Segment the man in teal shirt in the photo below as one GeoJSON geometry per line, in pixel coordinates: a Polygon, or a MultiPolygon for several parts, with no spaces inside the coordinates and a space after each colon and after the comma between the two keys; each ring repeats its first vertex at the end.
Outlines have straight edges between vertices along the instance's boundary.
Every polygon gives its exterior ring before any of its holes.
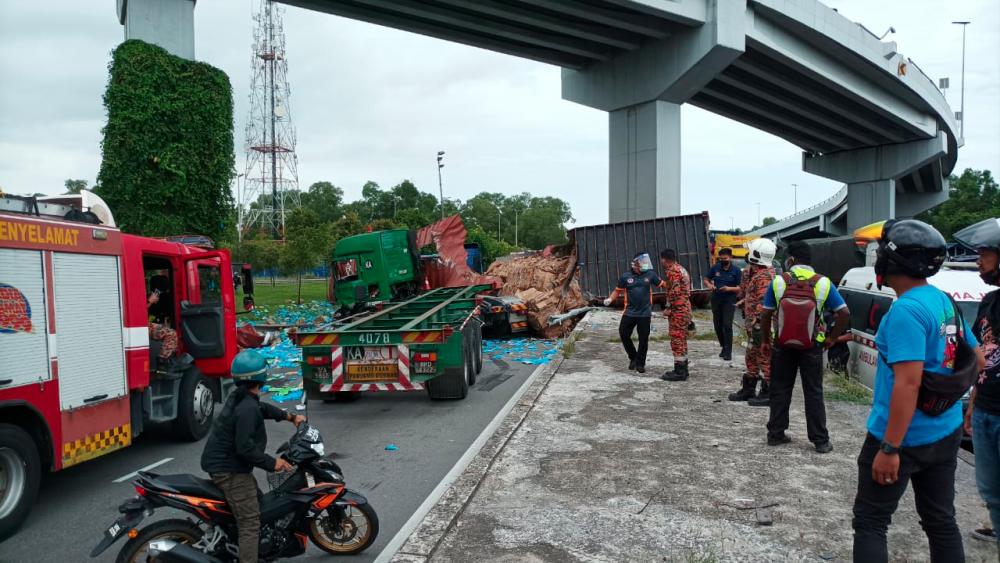
{"type": "Polygon", "coordinates": [[[910,481],[913,485],[917,512],[928,540],[931,562],[965,561],[961,535],[955,520],[954,491],[957,451],[961,442],[963,417],[960,400],[942,413],[932,416],[918,409],[918,395],[926,373],[951,375],[955,367],[959,333],[975,348],[981,369],[983,358],[968,323],[960,321],[959,312],[947,295],[926,281],[940,269],[946,255],[945,239],[933,227],[917,220],[888,221],[883,230],[875,269],[879,285],[888,285],[896,292],[898,299],[882,319],[876,337],[879,358],[877,366],[873,404],[867,424],[868,434],[858,458],[858,487],[853,512],[854,543],[853,550],[854,561],[888,562],[886,534],[892,516],[910,481]]]}

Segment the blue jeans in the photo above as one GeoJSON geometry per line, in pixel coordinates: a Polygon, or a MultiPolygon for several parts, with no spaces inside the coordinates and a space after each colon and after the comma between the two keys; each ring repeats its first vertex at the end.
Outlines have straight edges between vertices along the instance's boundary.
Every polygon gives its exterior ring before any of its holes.
{"type": "Polygon", "coordinates": [[[993,529],[1000,530],[1000,415],[994,415],[975,408],[972,419],[973,433],[973,444],[975,452],[975,465],[977,486],[981,496],[986,503],[989,511],[993,529]]]}

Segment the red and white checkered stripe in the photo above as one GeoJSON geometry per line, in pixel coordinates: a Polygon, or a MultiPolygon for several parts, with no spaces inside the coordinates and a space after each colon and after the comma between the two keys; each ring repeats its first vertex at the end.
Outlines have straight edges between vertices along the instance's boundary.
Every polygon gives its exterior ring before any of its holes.
{"type": "Polygon", "coordinates": [[[344,381],[344,371],[343,348],[337,345],[333,349],[331,365],[332,383],[319,386],[321,392],[403,391],[411,391],[422,390],[426,387],[420,383],[410,381],[410,361],[408,345],[397,345],[398,367],[398,378],[397,382],[373,383],[348,383],[344,381]]]}

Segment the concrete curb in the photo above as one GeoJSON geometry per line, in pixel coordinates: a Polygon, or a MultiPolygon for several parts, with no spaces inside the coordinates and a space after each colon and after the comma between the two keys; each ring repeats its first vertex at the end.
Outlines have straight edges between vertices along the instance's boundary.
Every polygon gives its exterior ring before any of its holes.
{"type": "MultiPolygon", "coordinates": [[[[560,367],[565,358],[561,352],[557,360],[542,366],[532,376],[534,380],[465,469],[410,534],[404,544],[392,557],[391,563],[422,563],[429,560],[463,511],[497,458],[534,406],[536,401],[560,367]]],[[[566,338],[575,340],[589,323],[589,311],[566,338]]]]}

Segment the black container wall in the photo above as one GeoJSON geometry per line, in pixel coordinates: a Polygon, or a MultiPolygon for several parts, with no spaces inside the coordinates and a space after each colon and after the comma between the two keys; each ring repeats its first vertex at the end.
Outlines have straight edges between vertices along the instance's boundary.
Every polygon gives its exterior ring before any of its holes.
{"type": "Polygon", "coordinates": [[[579,280],[585,296],[589,299],[606,297],[616,286],[621,275],[630,269],[631,259],[640,252],[648,252],[658,274],[662,274],[662,268],[659,263],[659,252],[670,247],[677,252],[678,260],[689,272],[694,290],[705,290],[704,278],[711,266],[708,234],[709,220],[707,212],[696,214],[582,227],[571,230],[570,235],[575,242],[578,260],[579,280]]]}

